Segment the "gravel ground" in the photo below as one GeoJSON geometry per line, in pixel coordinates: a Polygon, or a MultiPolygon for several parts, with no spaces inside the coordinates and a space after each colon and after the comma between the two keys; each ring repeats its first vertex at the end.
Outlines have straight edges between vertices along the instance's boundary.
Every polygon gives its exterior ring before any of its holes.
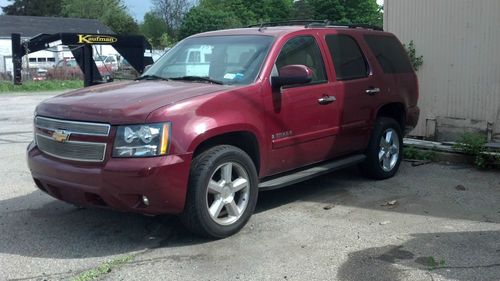
{"type": "Polygon", "coordinates": [[[83,278],[93,276],[88,271],[103,265],[107,261],[115,261],[95,276],[107,280],[408,280],[500,280],[500,172],[479,171],[467,166],[451,166],[432,164],[414,167],[404,162],[397,176],[386,181],[373,181],[365,179],[353,168],[337,172],[280,190],[260,193],[256,214],[239,234],[223,240],[213,241],[201,239],[188,233],[174,216],[151,217],[101,210],[77,208],[54,199],[37,190],[33,184],[25,162],[25,149],[32,138],[32,113],[36,104],[51,95],[4,95],[0,96],[0,207],[0,280],[67,280],[79,276],[83,278]]]}

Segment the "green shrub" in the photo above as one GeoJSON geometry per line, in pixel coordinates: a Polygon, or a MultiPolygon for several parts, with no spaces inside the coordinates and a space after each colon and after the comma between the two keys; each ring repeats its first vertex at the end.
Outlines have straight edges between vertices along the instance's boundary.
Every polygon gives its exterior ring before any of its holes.
{"type": "Polygon", "coordinates": [[[407,44],[403,44],[404,47],[407,52],[410,59],[410,61],[415,71],[419,71],[417,70],[422,66],[423,62],[423,57],[422,55],[418,56],[416,52],[414,41],[412,40],[407,44]]]}
{"type": "Polygon", "coordinates": [[[470,155],[473,157],[474,165],[480,168],[486,168],[495,165],[499,160],[499,156],[491,155],[486,152],[489,152],[485,145],[487,142],[486,136],[480,134],[474,133],[464,133],[457,141],[457,143],[452,147],[455,151],[470,155]]]}
{"type": "Polygon", "coordinates": [[[433,150],[427,150],[419,149],[414,146],[410,145],[411,146],[406,146],[403,150],[403,155],[405,159],[417,160],[430,161],[435,161],[437,156],[435,151],[433,150]]]}

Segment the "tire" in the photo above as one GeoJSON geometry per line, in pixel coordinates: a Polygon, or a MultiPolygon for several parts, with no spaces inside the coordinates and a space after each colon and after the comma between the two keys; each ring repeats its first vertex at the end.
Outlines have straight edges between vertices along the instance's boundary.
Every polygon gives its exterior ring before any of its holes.
{"type": "Polygon", "coordinates": [[[366,151],[366,159],[363,163],[359,165],[361,172],[367,177],[379,180],[390,178],[394,176],[398,170],[403,156],[403,143],[400,125],[393,119],[384,117],[383,117],[378,117],[375,123],[371,138],[366,151]]]}
{"type": "Polygon", "coordinates": [[[201,236],[218,239],[235,234],[247,223],[254,211],[258,195],[258,178],[256,168],[250,157],[241,149],[228,145],[220,145],[209,149],[195,157],[191,165],[185,210],[180,216],[181,221],[191,231],[201,236]]]}

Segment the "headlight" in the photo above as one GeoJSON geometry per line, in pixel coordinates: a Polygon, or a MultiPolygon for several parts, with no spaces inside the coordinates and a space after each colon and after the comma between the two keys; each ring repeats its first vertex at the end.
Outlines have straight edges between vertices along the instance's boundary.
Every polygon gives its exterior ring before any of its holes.
{"type": "Polygon", "coordinates": [[[113,157],[145,157],[162,155],[166,155],[169,145],[169,139],[171,126],[170,123],[159,123],[157,124],[131,125],[118,127],[114,143],[113,153],[113,157]]]}

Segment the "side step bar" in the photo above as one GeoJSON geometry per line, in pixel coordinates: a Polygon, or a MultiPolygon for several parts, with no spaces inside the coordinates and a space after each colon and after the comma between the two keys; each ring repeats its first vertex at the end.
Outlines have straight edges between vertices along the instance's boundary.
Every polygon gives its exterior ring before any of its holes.
{"type": "Polygon", "coordinates": [[[330,162],[322,163],[304,170],[289,173],[260,182],[259,186],[258,186],[260,190],[271,190],[280,188],[297,183],[322,175],[362,162],[365,160],[366,156],[362,154],[359,154],[336,160],[330,162]]]}

